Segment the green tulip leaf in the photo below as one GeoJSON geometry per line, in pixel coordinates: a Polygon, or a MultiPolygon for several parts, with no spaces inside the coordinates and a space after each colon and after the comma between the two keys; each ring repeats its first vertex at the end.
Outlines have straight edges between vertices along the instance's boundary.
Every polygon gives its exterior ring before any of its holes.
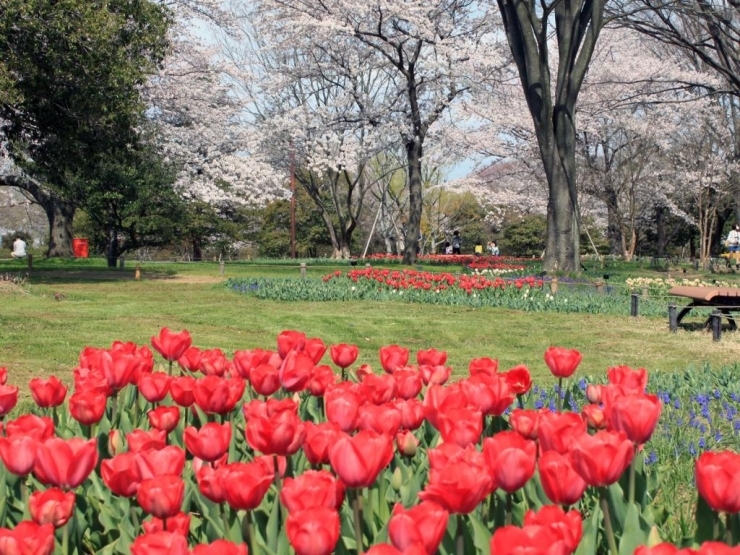
{"type": "Polygon", "coordinates": [[[632,555],[637,547],[646,543],[652,528],[640,517],[636,502],[628,507],[623,527],[623,532],[619,544],[619,555],[632,555]]]}
{"type": "Polygon", "coordinates": [[[588,518],[584,520],[582,538],[574,555],[592,555],[597,553],[599,531],[601,523],[602,514],[597,503],[593,507],[593,511],[588,518]]]}
{"type": "Polygon", "coordinates": [[[482,555],[490,555],[490,543],[492,534],[486,526],[471,512],[468,516],[468,520],[471,525],[473,541],[476,549],[476,552],[482,555]]]}

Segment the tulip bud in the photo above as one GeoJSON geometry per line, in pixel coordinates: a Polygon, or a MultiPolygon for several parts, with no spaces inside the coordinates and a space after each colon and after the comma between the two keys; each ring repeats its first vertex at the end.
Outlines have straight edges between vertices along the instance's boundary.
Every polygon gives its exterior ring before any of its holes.
{"type": "Polygon", "coordinates": [[[108,442],[108,448],[109,454],[113,456],[124,452],[125,450],[121,433],[117,430],[112,430],[109,435],[108,442]]]}
{"type": "Polygon", "coordinates": [[[403,484],[403,476],[400,467],[396,467],[392,476],[391,482],[391,486],[396,492],[400,492],[400,489],[403,484]]]}
{"type": "Polygon", "coordinates": [[[396,440],[398,452],[403,456],[411,458],[416,454],[419,442],[415,436],[411,431],[406,430],[399,432],[396,436],[396,440]]]}
{"type": "Polygon", "coordinates": [[[603,410],[598,405],[587,405],[582,409],[582,414],[589,428],[594,430],[598,430],[606,428],[606,418],[603,410]]]}
{"type": "Polygon", "coordinates": [[[597,404],[601,402],[601,387],[598,385],[589,384],[586,388],[586,396],[589,402],[593,404],[597,404]]]}

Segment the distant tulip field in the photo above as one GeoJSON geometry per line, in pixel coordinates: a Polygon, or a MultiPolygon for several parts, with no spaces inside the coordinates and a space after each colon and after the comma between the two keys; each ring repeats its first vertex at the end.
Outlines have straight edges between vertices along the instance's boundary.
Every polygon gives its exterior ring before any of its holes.
{"type": "MultiPolygon", "coordinates": [[[[655,463],[652,435],[662,435],[661,414],[679,405],[668,393],[649,394],[647,370],[622,366],[608,369],[605,381],[574,381],[582,356],[577,350],[550,346],[543,359],[557,383],[552,396],[533,383],[526,365],[504,370],[491,357],[470,360],[467,376],[451,384],[446,352],[432,348],[412,353],[398,344],[379,349],[379,371],[357,363],[358,346],[343,344],[330,345],[295,330],[279,333],[276,347],[241,350],[228,357],[220,350],[194,348],[190,334],[162,329],[148,347],[118,341],[108,348],[85,347],[80,354],[72,392],[56,377],[29,381],[34,409],[18,415],[18,387],[5,383],[12,369],[0,368],[1,472],[5,490],[0,503],[0,555],[97,554],[170,555],[284,554],[315,555],[362,553],[373,555],[473,554],[726,554],[740,553],[740,454],[700,449],[694,470],[694,531],[676,546],[665,542],[666,511],[658,510],[662,472],[655,463]]],[[[700,408],[687,426],[702,426],[713,418],[708,399],[698,399],[700,408]]]]}

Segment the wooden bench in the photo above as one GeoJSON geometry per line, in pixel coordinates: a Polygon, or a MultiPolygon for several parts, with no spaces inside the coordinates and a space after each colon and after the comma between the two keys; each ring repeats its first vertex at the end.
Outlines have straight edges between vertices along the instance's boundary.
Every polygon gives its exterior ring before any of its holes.
{"type": "Polygon", "coordinates": [[[682,319],[695,307],[713,307],[719,309],[721,313],[726,316],[732,330],[737,329],[737,325],[730,312],[740,310],[740,288],[718,287],[675,286],[668,291],[668,295],[688,298],[693,301],[684,307],[677,316],[677,323],[680,324],[682,319]]]}

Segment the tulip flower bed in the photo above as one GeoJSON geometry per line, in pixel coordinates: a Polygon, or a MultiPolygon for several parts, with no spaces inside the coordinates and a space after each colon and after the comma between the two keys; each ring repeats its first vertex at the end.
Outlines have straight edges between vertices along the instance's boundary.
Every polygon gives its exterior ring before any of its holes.
{"type": "MultiPolygon", "coordinates": [[[[530,276],[515,278],[491,277],[483,275],[459,275],[443,272],[366,268],[342,272],[338,270],[325,276],[322,281],[314,279],[234,278],[225,283],[236,292],[248,294],[264,299],[288,301],[395,300],[441,305],[457,305],[477,307],[490,306],[529,311],[630,315],[630,298],[621,292],[617,294],[598,294],[594,287],[581,287],[565,282],[557,294],[551,294],[549,287],[541,278],[530,276]]],[[[640,307],[640,314],[647,316],[667,316],[667,302],[643,302],[640,307]]]]}
{"type": "MultiPolygon", "coordinates": [[[[161,363],[147,346],[116,342],[108,349],[86,347],[80,354],[72,395],[57,378],[31,380],[29,385],[36,408],[11,420],[4,418],[0,446],[4,492],[0,505],[0,554],[100,553],[141,555],[276,554],[320,555],[332,553],[403,554],[523,553],[570,554],[675,553],[677,548],[660,542],[667,515],[656,506],[660,473],[653,471],[651,435],[662,433],[661,411],[675,401],[669,394],[648,395],[645,369],[610,368],[605,383],[570,383],[581,360],[580,352],[551,346],[543,360],[559,383],[554,397],[533,385],[525,365],[502,371],[490,357],[470,360],[469,376],[451,385],[444,351],[419,350],[412,365],[409,351],[394,344],[379,349],[380,374],[367,365],[355,367],[359,348],[343,344],[330,346],[292,330],[279,334],[276,349],[241,350],[228,359],[219,349],[198,350],[187,331],[174,333],[165,328],[151,341],[161,363]],[[322,363],[328,351],[333,366],[322,363]]],[[[740,454],[706,451],[696,460],[697,533],[680,541],[698,547],[681,553],[737,553],[739,503],[736,484],[740,454]]],[[[17,402],[18,388],[0,385],[0,415],[8,415],[17,402]]],[[[709,402],[698,398],[696,419],[712,420],[709,402]]],[[[7,370],[0,369],[0,381],[7,381],[7,370]]]]}
{"type": "MultiPolygon", "coordinates": [[[[417,257],[417,262],[424,264],[444,266],[454,265],[459,266],[464,266],[474,269],[506,269],[522,271],[527,267],[539,264],[540,260],[528,258],[501,256],[475,255],[470,254],[458,255],[429,254],[431,255],[422,255],[417,257]]],[[[403,257],[398,255],[378,254],[371,254],[365,258],[372,261],[381,261],[385,263],[402,263],[403,257]]]]}

